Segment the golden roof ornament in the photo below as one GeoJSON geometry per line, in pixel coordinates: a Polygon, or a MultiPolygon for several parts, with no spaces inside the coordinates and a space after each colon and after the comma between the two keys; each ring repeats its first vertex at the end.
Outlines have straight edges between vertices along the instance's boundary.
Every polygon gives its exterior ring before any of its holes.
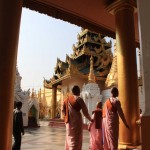
{"type": "Polygon", "coordinates": [[[52,86],[59,83],[61,84],[61,81],[68,78],[76,76],[77,77],[87,79],[87,76],[90,83],[91,82],[96,82],[95,79],[100,80],[105,80],[109,72],[113,57],[111,51],[110,43],[106,42],[104,38],[105,38],[105,36],[89,30],[87,29],[82,29],[80,34],[77,35],[77,43],[72,45],[72,48],[73,52],[70,56],[66,54],[66,61],[61,61],[58,57],[57,59],[57,63],[54,70],[54,74],[53,77],[48,80],[44,80],[44,87],[48,88],[52,88],[52,86]],[[88,74],[87,71],[87,66],[89,67],[90,64],[90,68],[88,74]],[[89,57],[92,55],[95,58],[91,58],[89,63],[89,57]]]}
{"type": "Polygon", "coordinates": [[[95,83],[96,79],[95,78],[93,66],[93,57],[91,55],[90,62],[90,72],[88,78],[88,82],[90,82],[95,83]]]}

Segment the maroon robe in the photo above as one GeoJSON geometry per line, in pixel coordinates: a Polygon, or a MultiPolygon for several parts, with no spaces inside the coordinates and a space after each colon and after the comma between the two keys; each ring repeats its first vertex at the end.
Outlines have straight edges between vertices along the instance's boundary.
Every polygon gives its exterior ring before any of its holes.
{"type": "Polygon", "coordinates": [[[80,110],[82,110],[84,116],[89,120],[91,120],[91,118],[88,112],[86,105],[83,100],[83,99],[77,96],[71,95],[68,96],[68,100],[67,104],[65,99],[64,101],[63,108],[62,110],[63,114],[68,114],[68,121],[66,123],[66,139],[65,150],[81,150],[82,148],[82,146],[83,126],[82,116],[80,110]],[[68,110],[66,109],[68,106],[68,110]]]}
{"type": "Polygon", "coordinates": [[[95,109],[97,110],[93,111],[93,115],[92,116],[93,122],[89,124],[90,132],[89,130],[90,136],[90,144],[89,149],[92,150],[103,150],[102,134],[102,110],[100,109],[95,109]]]}
{"type": "Polygon", "coordinates": [[[103,110],[103,121],[104,137],[104,149],[107,150],[118,150],[118,144],[119,128],[119,115],[120,117],[126,126],[127,124],[123,113],[120,102],[117,98],[111,97],[110,99],[106,100],[103,110]]]}

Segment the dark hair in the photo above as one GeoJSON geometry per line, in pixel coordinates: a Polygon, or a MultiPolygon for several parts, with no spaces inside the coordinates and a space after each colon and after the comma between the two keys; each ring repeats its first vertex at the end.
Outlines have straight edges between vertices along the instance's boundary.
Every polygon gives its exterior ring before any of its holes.
{"type": "Polygon", "coordinates": [[[80,94],[80,90],[79,86],[75,85],[72,89],[72,93],[77,96],[81,95],[80,94]]]}
{"type": "Polygon", "coordinates": [[[98,102],[96,106],[98,108],[102,108],[102,102],[98,102]]]}
{"type": "Polygon", "coordinates": [[[16,102],[16,106],[17,108],[21,108],[22,106],[22,102],[20,101],[18,102],[16,102]]]}
{"type": "Polygon", "coordinates": [[[113,97],[118,97],[119,93],[119,92],[117,88],[118,87],[113,87],[111,91],[113,97]]]}

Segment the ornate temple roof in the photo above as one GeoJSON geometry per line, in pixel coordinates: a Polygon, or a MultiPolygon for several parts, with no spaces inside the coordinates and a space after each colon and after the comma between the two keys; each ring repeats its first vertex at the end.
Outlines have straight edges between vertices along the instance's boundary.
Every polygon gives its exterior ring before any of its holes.
{"type": "Polygon", "coordinates": [[[105,38],[102,34],[91,31],[87,29],[85,29],[81,28],[81,33],[77,35],[77,43],[72,46],[73,53],[70,56],[66,55],[66,61],[64,62],[57,58],[56,67],[55,65],[54,73],[53,77],[48,80],[44,79],[44,86],[48,88],[49,88],[53,87],[51,86],[55,84],[61,85],[61,81],[73,76],[78,76],[81,78],[86,78],[87,80],[90,70],[90,59],[92,55],[93,63],[93,70],[96,80],[105,80],[109,72],[112,62],[113,54],[112,56],[111,47],[111,40],[110,42],[106,42],[105,38]]]}

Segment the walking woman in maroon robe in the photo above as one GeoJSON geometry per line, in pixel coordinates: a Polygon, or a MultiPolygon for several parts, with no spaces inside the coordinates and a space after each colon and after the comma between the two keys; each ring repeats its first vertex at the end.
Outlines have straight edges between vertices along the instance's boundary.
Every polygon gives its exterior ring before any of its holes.
{"type": "Polygon", "coordinates": [[[117,88],[115,87],[113,87],[111,91],[112,97],[111,97],[107,100],[106,101],[104,105],[103,112],[103,121],[104,137],[104,150],[118,150],[118,144],[119,128],[119,117],[120,117],[127,128],[129,128],[129,127],[124,116],[123,110],[122,110],[120,102],[118,98],[119,93],[117,88]]]}
{"type": "Polygon", "coordinates": [[[98,102],[98,103],[95,110],[92,113],[92,118],[93,122],[90,123],[88,127],[88,128],[90,135],[90,144],[89,149],[92,150],[103,150],[103,146],[102,131],[102,102],[98,102]]]}
{"type": "Polygon", "coordinates": [[[67,97],[64,101],[62,112],[65,116],[66,128],[66,139],[65,150],[81,150],[82,148],[83,129],[83,125],[82,116],[80,110],[82,110],[84,116],[90,121],[92,121],[87,109],[86,105],[83,100],[80,96],[80,90],[78,86],[74,86],[72,89],[72,94],[67,97]]]}

